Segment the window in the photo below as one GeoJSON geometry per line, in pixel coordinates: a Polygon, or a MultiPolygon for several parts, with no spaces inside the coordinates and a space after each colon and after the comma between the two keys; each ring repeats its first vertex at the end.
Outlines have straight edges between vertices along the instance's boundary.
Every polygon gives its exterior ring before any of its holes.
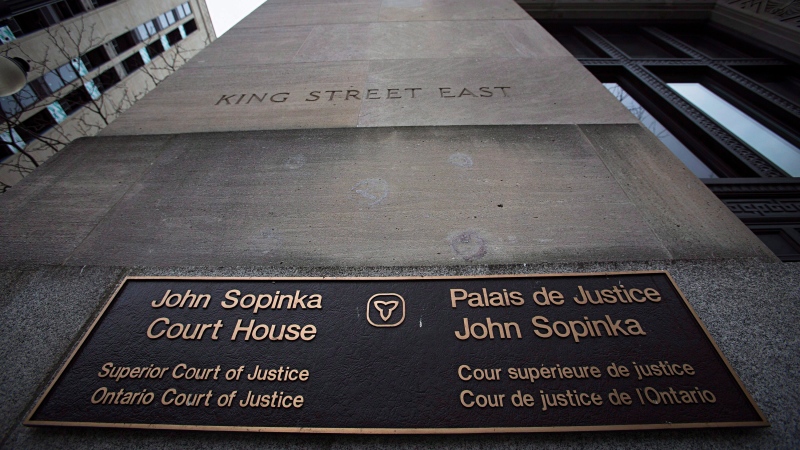
{"type": "Polygon", "coordinates": [[[150,56],[152,58],[159,55],[165,51],[164,47],[161,40],[156,40],[151,44],[146,47],[147,52],[150,56]]]}
{"type": "Polygon", "coordinates": [[[800,70],[796,64],[778,57],[754,44],[708,26],[683,24],[623,25],[543,23],[543,25],[694,173],[778,256],[785,261],[800,261],[800,126],[800,70]]]}
{"type": "Polygon", "coordinates": [[[14,96],[17,100],[17,101],[23,108],[27,108],[31,106],[36,103],[39,99],[38,95],[34,91],[31,86],[27,85],[14,96]]]}
{"type": "Polygon", "coordinates": [[[144,24],[146,28],[149,35],[155,35],[160,29],[157,25],[157,21],[153,20],[151,20],[144,24]]]}
{"type": "Polygon", "coordinates": [[[92,3],[94,7],[98,8],[112,3],[114,3],[118,0],[91,0],[92,3]]]}
{"type": "Polygon", "coordinates": [[[73,63],[68,63],[44,75],[44,80],[51,92],[55,92],[62,88],[62,87],[78,78],[78,74],[72,64],[73,63]]]}
{"type": "Polygon", "coordinates": [[[140,25],[134,30],[140,42],[141,41],[145,41],[150,35],[150,34],[145,24],[141,24],[143,25],[140,25]]]}
{"type": "Polygon", "coordinates": [[[191,15],[191,10],[189,6],[188,2],[181,5],[174,9],[175,14],[177,15],[178,19],[182,19],[190,15],[191,15]]]}
{"type": "Polygon", "coordinates": [[[19,92],[12,96],[0,97],[0,106],[3,112],[6,117],[11,117],[18,114],[38,101],[39,97],[29,83],[19,92]]]}
{"type": "Polygon", "coordinates": [[[17,37],[37,31],[66,20],[86,11],[86,9],[80,0],[64,0],[10,17],[0,23],[0,25],[8,26],[12,33],[17,37]]]}
{"type": "Polygon", "coordinates": [[[121,81],[121,78],[115,67],[112,67],[99,75],[92,80],[99,91],[102,93],[104,92],[121,81]]]}
{"type": "Polygon", "coordinates": [[[182,40],[182,37],[179,29],[175,29],[166,35],[167,40],[170,45],[171,46],[182,40]]]}
{"type": "Polygon", "coordinates": [[[800,104],[800,70],[796,67],[784,66],[758,66],[732,65],[733,70],[749,78],[770,90],[785,98],[795,104],[800,104]]]}
{"type": "Polygon", "coordinates": [[[54,4],[49,7],[58,17],[62,21],[72,17],[85,11],[85,9],[80,1],[76,0],[68,0],[66,1],[61,1],[54,4]]]}
{"type": "Polygon", "coordinates": [[[155,20],[157,21],[158,25],[161,30],[165,29],[169,27],[169,23],[167,19],[166,14],[160,14],[155,20]]]}
{"type": "Polygon", "coordinates": [[[40,9],[31,11],[14,16],[13,18],[19,30],[20,35],[28,34],[48,27],[50,24],[40,9]]]}
{"type": "Polygon", "coordinates": [[[0,161],[3,161],[14,154],[14,153],[8,145],[4,144],[0,145],[0,161]]]}
{"type": "Polygon", "coordinates": [[[665,45],[661,42],[641,32],[638,28],[632,27],[610,26],[606,27],[594,27],[604,38],[630,58],[688,58],[689,56],[675,48],[665,45]]]}
{"type": "Polygon", "coordinates": [[[123,61],[122,65],[126,73],[130,74],[146,64],[145,63],[140,53],[136,53],[131,56],[123,61]]]}
{"type": "Polygon", "coordinates": [[[191,19],[183,25],[185,33],[188,35],[194,32],[198,29],[197,25],[194,19],[191,19]]]}
{"type": "Polygon", "coordinates": [[[672,25],[638,26],[574,25],[544,24],[591,71],[604,83],[614,83],[708,168],[719,177],[727,178],[800,176],[800,170],[793,162],[800,147],[800,129],[795,125],[800,118],[800,107],[796,102],[800,81],[796,66],[750,44],[704,26],[672,25]],[[725,114],[714,116],[713,111],[697,103],[701,91],[706,98],[714,97],[717,109],[727,104],[725,114]],[[746,136],[738,132],[746,121],[752,127],[763,130],[763,138],[752,138],[754,131],[749,131],[746,136]],[[724,116],[730,118],[734,112],[741,119],[736,123],[722,123],[724,116]],[[687,98],[689,89],[697,95],[687,98]],[[771,92],[763,96],[763,87],[771,92]]]}
{"type": "Polygon", "coordinates": [[[668,83],[667,85],[707,116],[755,150],[789,175],[795,177],[800,177],[800,150],[757,121],[718,96],[699,83],[668,83]]]}
{"type": "Polygon", "coordinates": [[[110,60],[110,58],[104,46],[99,46],[83,55],[81,59],[86,67],[89,71],[96,69],[110,60]]]}
{"type": "Polygon", "coordinates": [[[17,133],[26,144],[32,141],[44,131],[56,125],[56,121],[47,109],[43,109],[21,123],[16,127],[17,133]]]}
{"type": "Polygon", "coordinates": [[[134,30],[123,34],[112,40],[111,42],[117,54],[121,54],[137,45],[140,41],[134,30]]]}
{"type": "Polygon", "coordinates": [[[755,225],[750,227],[751,229],[774,254],[785,261],[800,261],[800,245],[797,244],[800,242],[800,227],[791,227],[783,229],[778,229],[768,226],[763,226],[755,225]]]}
{"type": "Polygon", "coordinates": [[[4,97],[0,97],[0,109],[2,109],[4,117],[12,116],[21,110],[14,96],[6,96],[4,97]]]}
{"type": "Polygon", "coordinates": [[[719,176],[714,172],[698,158],[682,143],[626,92],[617,83],[603,83],[606,88],[638,119],[658,138],[699,178],[716,178],[719,176]]]}
{"type": "Polygon", "coordinates": [[[60,106],[67,115],[71,114],[80,108],[91,100],[89,93],[84,88],[78,88],[61,98],[59,101],[60,106]]]}

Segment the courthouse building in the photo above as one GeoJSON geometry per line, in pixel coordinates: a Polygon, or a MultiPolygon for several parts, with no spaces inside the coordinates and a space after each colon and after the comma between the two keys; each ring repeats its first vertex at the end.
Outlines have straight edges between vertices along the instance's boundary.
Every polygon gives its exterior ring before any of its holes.
{"type": "MultiPolygon", "coordinates": [[[[800,185],[800,8],[796,2],[725,0],[668,1],[404,0],[269,0],[94,136],[76,140],[0,198],[0,260],[3,366],[2,443],[9,448],[194,446],[199,447],[458,447],[795,448],[798,444],[800,291],[800,185]],[[412,276],[621,272],[668,270],[772,426],[765,428],[409,436],[228,433],[23,426],[24,421],[120,283],[126,276],[279,277],[316,276],[412,276]]],[[[133,0],[114,3],[131,10],[131,28],[183,4],[177,0],[145,14],[133,0]]],[[[190,1],[190,14],[169,27],[194,23],[212,37],[204,8],[190,1]]],[[[147,37],[119,53],[133,59],[156,42],[147,37]]],[[[116,58],[97,67],[99,78],[109,70],[123,78],[116,58]]]]}

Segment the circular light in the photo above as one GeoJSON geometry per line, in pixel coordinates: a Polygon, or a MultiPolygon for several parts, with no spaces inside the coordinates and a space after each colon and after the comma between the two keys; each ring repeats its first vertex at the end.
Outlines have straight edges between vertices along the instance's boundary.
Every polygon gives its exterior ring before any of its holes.
{"type": "Polygon", "coordinates": [[[0,96],[10,96],[20,91],[26,85],[26,75],[30,68],[27,62],[19,58],[11,58],[0,56],[0,96]]]}

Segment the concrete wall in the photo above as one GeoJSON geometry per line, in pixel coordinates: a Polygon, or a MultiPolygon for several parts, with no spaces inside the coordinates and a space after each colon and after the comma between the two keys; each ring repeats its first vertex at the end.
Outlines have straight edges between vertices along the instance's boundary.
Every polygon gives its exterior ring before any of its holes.
{"type": "Polygon", "coordinates": [[[186,133],[216,131],[341,127],[524,124],[636,123],[635,119],[553,38],[512,1],[429,1],[409,2],[369,0],[330,3],[309,1],[265,3],[186,66],[180,78],[173,78],[109,128],[103,135],[186,133]]]}
{"type": "Polygon", "coordinates": [[[384,0],[270,1],[206,49],[98,136],[78,140],[0,199],[0,274],[4,288],[0,312],[8,325],[0,334],[6,365],[0,381],[9,398],[2,406],[2,444],[10,448],[70,447],[305,448],[495,447],[602,448],[794,448],[798,442],[798,344],[800,266],[778,261],[709,191],[514,1],[384,0]],[[469,275],[473,274],[591,272],[668,269],[772,424],[772,428],[680,431],[414,437],[247,434],[23,427],[21,420],[124,275],[269,276],[469,275]],[[328,90],[335,96],[307,102],[309,92],[328,90]],[[481,86],[494,94],[481,98],[481,86]],[[367,99],[372,88],[381,99],[367,99]]]}

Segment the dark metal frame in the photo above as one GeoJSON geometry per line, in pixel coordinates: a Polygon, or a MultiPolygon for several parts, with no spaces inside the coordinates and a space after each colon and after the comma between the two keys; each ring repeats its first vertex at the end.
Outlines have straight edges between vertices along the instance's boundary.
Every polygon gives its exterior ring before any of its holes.
{"type": "Polygon", "coordinates": [[[632,58],[597,31],[592,24],[570,26],[570,33],[599,55],[604,54],[609,57],[577,58],[581,63],[602,81],[617,83],[693,152],[700,159],[722,178],[702,180],[756,235],[779,234],[788,245],[778,254],[784,261],[800,261],[800,179],[791,177],[742,141],[710,119],[667,86],[668,81],[698,81],[796,146],[800,147],[800,106],[736,70],[737,66],[759,67],[772,70],[781,69],[798,70],[790,62],[774,57],[764,49],[762,58],[713,58],[655,26],[639,26],[638,31],[647,39],[671,52],[685,57],[661,58],[632,58]]]}

